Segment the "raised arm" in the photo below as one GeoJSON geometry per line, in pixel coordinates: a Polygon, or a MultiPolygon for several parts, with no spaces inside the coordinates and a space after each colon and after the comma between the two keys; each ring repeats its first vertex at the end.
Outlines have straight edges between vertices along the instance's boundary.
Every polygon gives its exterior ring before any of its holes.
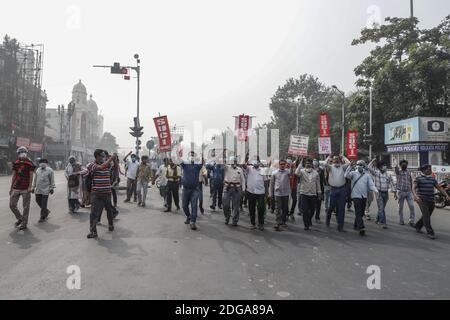
{"type": "Polygon", "coordinates": [[[379,175],[379,171],[376,169],[375,168],[374,164],[376,160],[377,159],[374,159],[369,163],[368,168],[369,171],[372,175],[377,176],[379,175]]]}

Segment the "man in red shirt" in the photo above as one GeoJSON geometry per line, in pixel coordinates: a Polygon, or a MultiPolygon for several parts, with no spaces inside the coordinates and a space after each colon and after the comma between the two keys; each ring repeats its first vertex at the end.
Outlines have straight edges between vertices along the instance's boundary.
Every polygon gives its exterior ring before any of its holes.
{"type": "Polygon", "coordinates": [[[33,175],[36,168],[33,162],[28,157],[28,150],[24,147],[19,147],[17,151],[18,156],[18,160],[15,161],[13,165],[12,180],[11,187],[9,192],[10,198],[10,208],[17,220],[15,225],[19,230],[23,230],[27,229],[31,197],[33,175]],[[18,202],[22,195],[23,205],[23,216],[18,209],[18,202]]]}

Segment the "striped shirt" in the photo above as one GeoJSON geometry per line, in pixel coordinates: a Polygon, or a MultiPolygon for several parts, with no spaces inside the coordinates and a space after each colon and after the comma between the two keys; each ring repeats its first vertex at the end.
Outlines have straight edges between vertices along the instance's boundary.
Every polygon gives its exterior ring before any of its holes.
{"type": "Polygon", "coordinates": [[[92,176],[92,188],[91,192],[94,193],[111,193],[111,173],[109,168],[108,168],[101,170],[99,169],[100,165],[96,163],[92,163],[88,165],[89,174],[93,175],[92,176]]]}
{"type": "Polygon", "coordinates": [[[412,180],[411,173],[407,170],[400,170],[397,166],[395,169],[397,183],[396,184],[396,188],[398,191],[407,192],[411,192],[412,188],[412,180]]]}
{"type": "Polygon", "coordinates": [[[422,201],[427,202],[434,202],[434,190],[435,188],[438,184],[436,180],[436,179],[431,176],[428,176],[420,175],[415,179],[416,191],[416,192],[418,196],[422,201]]]}

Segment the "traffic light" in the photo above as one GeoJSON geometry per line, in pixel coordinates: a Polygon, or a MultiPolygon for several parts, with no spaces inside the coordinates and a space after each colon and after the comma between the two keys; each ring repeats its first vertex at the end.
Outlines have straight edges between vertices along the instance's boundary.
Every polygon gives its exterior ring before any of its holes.
{"type": "MultiPolygon", "coordinates": [[[[134,121],[134,127],[130,127],[130,129],[133,131],[129,133],[134,137],[139,138],[145,133],[141,130],[143,130],[143,127],[140,126],[139,123],[138,119],[135,116],[134,121]]],[[[140,141],[139,139],[138,141],[140,141]]]]}
{"type": "Polygon", "coordinates": [[[122,74],[122,69],[120,65],[120,63],[115,62],[111,68],[111,74],[122,74]]]}

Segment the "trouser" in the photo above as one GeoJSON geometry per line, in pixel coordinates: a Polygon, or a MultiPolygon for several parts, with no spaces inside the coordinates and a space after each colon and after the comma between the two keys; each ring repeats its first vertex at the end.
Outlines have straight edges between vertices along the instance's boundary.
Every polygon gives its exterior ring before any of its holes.
{"type": "Polygon", "coordinates": [[[69,206],[69,210],[72,212],[76,212],[80,208],[80,204],[78,199],[68,199],[69,206]]]}
{"type": "Polygon", "coordinates": [[[350,209],[352,205],[351,191],[351,181],[350,183],[348,179],[347,181],[346,186],[346,199],[347,209],[350,209]]]}
{"type": "Polygon", "coordinates": [[[197,210],[200,191],[199,187],[191,189],[192,188],[184,188],[183,186],[182,199],[182,203],[184,212],[187,218],[188,219],[189,219],[191,224],[195,224],[197,219],[197,210]],[[189,209],[189,205],[191,206],[191,210],[189,209]]]}
{"type": "Polygon", "coordinates": [[[337,223],[339,228],[344,228],[345,214],[346,192],[345,186],[342,187],[338,188],[331,188],[330,199],[330,205],[327,212],[327,223],[329,223],[331,219],[331,214],[334,209],[337,215],[337,223]]]}
{"type": "Polygon", "coordinates": [[[239,220],[240,212],[240,208],[241,188],[239,187],[226,187],[225,189],[224,187],[223,198],[223,203],[224,215],[226,220],[229,221],[229,220],[231,216],[231,208],[233,208],[233,223],[237,224],[239,220]]]}
{"type": "Polygon", "coordinates": [[[90,231],[93,233],[97,233],[96,225],[101,221],[101,216],[103,209],[106,209],[108,222],[109,226],[113,226],[113,209],[111,201],[111,193],[100,194],[102,193],[91,193],[91,199],[90,222],[90,231]]]}
{"type": "Polygon", "coordinates": [[[90,204],[90,193],[85,187],[83,190],[82,205],[87,206],[91,205],[90,204]]]}
{"type": "Polygon", "coordinates": [[[320,215],[321,211],[322,201],[318,196],[317,198],[315,208],[315,221],[320,220],[320,215]]]}
{"type": "Polygon", "coordinates": [[[137,194],[136,190],[137,186],[136,179],[133,179],[127,178],[127,196],[126,200],[129,201],[130,201],[132,196],[134,196],[134,201],[138,200],[137,199],[137,194]]]}
{"type": "Polygon", "coordinates": [[[377,221],[382,224],[386,224],[386,215],[385,210],[387,203],[389,199],[389,195],[387,191],[380,191],[378,196],[377,199],[378,212],[377,221]]]}
{"type": "Polygon", "coordinates": [[[163,186],[160,185],[159,190],[161,198],[162,197],[164,201],[164,205],[167,205],[167,185],[163,186]]]}
{"type": "Polygon", "coordinates": [[[22,221],[22,226],[27,226],[29,215],[30,206],[31,198],[31,193],[30,193],[26,190],[13,190],[11,195],[10,198],[10,203],[9,205],[11,210],[15,216],[18,221],[22,221]],[[22,196],[23,208],[23,216],[20,212],[18,208],[18,203],[20,196],[22,196]]]}
{"type": "Polygon", "coordinates": [[[48,195],[36,194],[36,202],[41,209],[40,216],[42,219],[46,219],[47,218],[49,213],[48,206],[48,200],[49,196],[48,195]]]}
{"type": "Polygon", "coordinates": [[[368,195],[366,209],[369,213],[370,207],[374,199],[374,193],[372,191],[368,191],[368,195]]]}
{"type": "Polygon", "coordinates": [[[357,230],[363,230],[365,229],[363,217],[364,217],[367,200],[368,199],[362,198],[353,198],[352,200],[354,204],[355,210],[355,217],[354,228],[357,230]]]}
{"type": "Polygon", "coordinates": [[[138,181],[137,184],[137,190],[138,198],[138,202],[142,204],[145,204],[148,190],[148,182],[146,181],[138,181]]]}
{"type": "Polygon", "coordinates": [[[422,201],[419,205],[420,211],[421,209],[422,216],[415,226],[417,230],[420,230],[425,226],[426,229],[428,234],[433,235],[434,235],[434,231],[431,225],[431,216],[435,208],[435,203],[433,202],[424,202],[422,201]]]}
{"type": "Polygon", "coordinates": [[[167,206],[168,210],[171,210],[172,206],[172,196],[176,207],[179,208],[179,182],[176,182],[168,181],[167,188],[167,206]]]}
{"type": "Polygon", "coordinates": [[[117,200],[118,202],[117,196],[117,192],[115,188],[111,188],[111,192],[114,206],[117,206],[117,200]]]}
{"type": "Polygon", "coordinates": [[[289,211],[289,196],[275,196],[276,210],[276,221],[277,225],[285,224],[286,222],[289,211]]]}
{"type": "Polygon", "coordinates": [[[317,202],[318,197],[309,195],[300,194],[300,201],[302,209],[303,219],[304,225],[307,229],[308,228],[313,225],[312,224],[312,219],[314,215],[315,211],[315,207],[317,202]]]}
{"type": "Polygon", "coordinates": [[[265,203],[265,194],[255,194],[248,192],[247,193],[247,197],[248,201],[250,218],[251,222],[252,225],[256,225],[256,210],[257,208],[258,216],[258,225],[260,226],[264,225],[265,203]]]}
{"type": "Polygon", "coordinates": [[[213,189],[213,193],[212,206],[215,207],[216,207],[216,203],[220,209],[221,206],[222,208],[223,196],[223,190],[224,186],[223,185],[223,181],[220,181],[212,180],[213,189]]]}
{"type": "Polygon", "coordinates": [[[409,222],[414,224],[415,218],[415,214],[414,201],[413,196],[411,191],[407,192],[399,191],[397,193],[398,198],[399,210],[400,223],[404,223],[404,216],[403,214],[404,202],[406,199],[409,208],[410,214],[409,222]]]}
{"type": "Polygon", "coordinates": [[[327,212],[329,208],[330,202],[331,187],[329,186],[324,186],[324,199],[325,211],[327,212]]]}
{"type": "Polygon", "coordinates": [[[292,190],[291,188],[291,196],[292,202],[290,212],[289,214],[292,215],[294,215],[296,206],[297,204],[297,189],[293,188],[292,190]]]}

